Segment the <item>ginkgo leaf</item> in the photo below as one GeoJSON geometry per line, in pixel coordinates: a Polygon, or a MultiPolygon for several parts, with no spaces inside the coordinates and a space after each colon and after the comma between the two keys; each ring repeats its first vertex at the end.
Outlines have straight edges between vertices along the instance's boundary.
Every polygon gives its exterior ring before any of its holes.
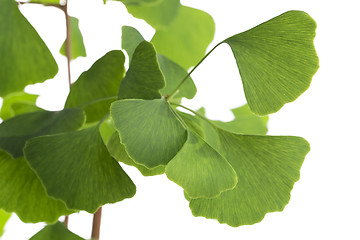
{"type": "Polygon", "coordinates": [[[108,203],[114,203],[122,200],[134,196],[136,188],[132,181],[123,170],[115,159],[110,156],[106,147],[103,142],[97,126],[74,132],[70,132],[34,138],[28,141],[24,149],[25,158],[29,163],[41,180],[49,195],[64,202],[69,209],[84,210],[93,214],[101,205],[108,203]]]}
{"type": "Polygon", "coordinates": [[[30,0],[29,2],[35,3],[50,4],[60,4],[60,0],[30,0]]]}
{"type": "Polygon", "coordinates": [[[151,169],[144,166],[145,165],[138,164],[132,159],[129,157],[125,149],[125,147],[121,142],[119,136],[120,135],[116,132],[111,136],[108,142],[107,147],[109,151],[109,152],[116,160],[126,164],[132,166],[136,167],[141,173],[142,175],[147,176],[151,176],[163,174],[165,171],[165,167],[161,165],[157,167],[151,169]]]}
{"type": "Polygon", "coordinates": [[[313,40],[315,36],[316,23],[309,15],[304,12],[298,11],[290,11],[283,14],[257,26],[247,31],[233,36],[223,41],[230,45],[236,60],[242,80],[245,94],[250,109],[255,113],[261,115],[266,115],[277,111],[286,103],[293,101],[309,87],[312,77],[318,69],[318,58],[313,44],[313,40]]]}
{"type": "Polygon", "coordinates": [[[16,2],[12,0],[2,0],[0,3],[0,50],[1,54],[0,63],[0,96],[3,97],[10,93],[23,90],[26,85],[42,82],[55,76],[58,71],[58,67],[48,48],[35,30],[20,12],[16,2]]]}
{"type": "Polygon", "coordinates": [[[200,10],[188,7],[180,6],[177,16],[167,28],[157,30],[151,41],[154,45],[158,53],[162,54],[186,69],[197,64],[202,58],[205,55],[206,49],[213,39],[215,31],[215,24],[211,16],[200,10]]]}
{"type": "MultiPolygon", "coordinates": [[[[180,66],[166,57],[160,54],[157,54],[158,61],[160,66],[160,69],[164,76],[165,80],[165,87],[160,90],[160,92],[163,96],[173,93],[187,74],[186,70],[185,70],[180,66]]],[[[122,48],[125,49],[128,54],[131,62],[131,58],[136,48],[144,39],[140,33],[134,28],[125,25],[122,29],[122,48]]],[[[187,77],[189,78],[179,88],[177,93],[173,98],[178,98],[185,97],[189,99],[193,98],[197,92],[196,87],[191,77],[187,77]]]]}
{"type": "Polygon", "coordinates": [[[124,145],[129,156],[137,163],[145,166],[149,168],[154,168],[161,165],[166,165],[177,153],[181,148],[185,142],[187,137],[187,131],[179,120],[175,115],[171,106],[167,103],[165,99],[143,100],[130,99],[128,100],[122,100],[114,102],[111,106],[111,115],[113,119],[115,127],[119,133],[121,140],[124,145]]]}
{"type": "Polygon", "coordinates": [[[234,188],[237,183],[237,177],[236,173],[226,159],[225,159],[201,138],[195,133],[188,131],[188,137],[186,142],[183,147],[169,163],[166,167],[166,174],[168,178],[184,188],[189,197],[193,199],[200,198],[213,198],[220,195],[223,192],[234,188]]]}
{"type": "Polygon", "coordinates": [[[72,86],[66,102],[65,107],[83,107],[87,117],[87,122],[93,122],[99,120],[109,112],[109,107],[112,101],[116,100],[119,87],[125,73],[125,66],[124,68],[125,57],[121,50],[115,50],[107,53],[93,64],[90,69],[82,73],[76,82],[72,86]]]}
{"type": "Polygon", "coordinates": [[[38,222],[44,222],[53,223],[61,216],[73,213],[73,211],[67,209],[63,202],[54,199],[48,196],[40,180],[24,159],[23,157],[15,159],[12,159],[10,155],[0,150],[0,208],[1,208],[8,212],[15,212],[23,222],[35,223],[38,222]]]}
{"type": "MultiPolygon", "coordinates": [[[[79,28],[79,21],[78,19],[74,17],[70,17],[70,37],[71,35],[70,42],[70,49],[71,49],[70,53],[70,57],[71,59],[75,59],[81,56],[86,58],[86,50],[84,45],[83,38],[81,32],[79,28]]],[[[66,39],[61,47],[60,52],[63,56],[67,56],[66,51],[66,39]]]]}
{"type": "Polygon", "coordinates": [[[29,94],[24,92],[16,92],[10,94],[3,98],[3,102],[0,113],[0,117],[4,120],[15,116],[20,114],[41,110],[41,109],[36,106],[36,102],[38,95],[29,94]]]}
{"type": "Polygon", "coordinates": [[[164,0],[157,2],[157,4],[146,5],[130,4],[125,4],[128,11],[132,15],[137,18],[143,19],[151,26],[156,29],[163,29],[170,25],[177,16],[181,5],[179,0],[164,0]]]}
{"type": "Polygon", "coordinates": [[[9,218],[10,218],[11,214],[4,211],[0,209],[0,237],[2,236],[4,231],[3,230],[5,225],[9,218]]]}
{"type": "Polygon", "coordinates": [[[153,45],[148,42],[144,41],[139,44],[135,50],[130,66],[127,72],[125,77],[121,83],[118,96],[119,96],[119,99],[155,99],[161,97],[159,90],[165,86],[164,77],[160,69],[155,49],[153,45]]]}
{"type": "Polygon", "coordinates": [[[62,223],[58,222],[54,224],[46,226],[32,237],[28,240],[77,240],[84,240],[84,239],[75,234],[68,230],[68,228],[62,223]]]}
{"type": "Polygon", "coordinates": [[[190,202],[190,207],[194,216],[203,216],[207,218],[216,219],[221,223],[225,223],[231,226],[236,226],[249,224],[253,224],[262,220],[266,213],[276,211],[281,211],[289,201],[290,195],[293,185],[299,178],[299,171],[305,156],[309,151],[309,144],[303,139],[299,137],[283,136],[266,136],[244,135],[232,133],[219,129],[220,145],[218,151],[231,165],[236,171],[238,178],[238,185],[232,190],[224,192],[218,197],[211,199],[192,199],[190,202]]]}
{"type": "MultiPolygon", "coordinates": [[[[165,1],[167,0],[114,0],[116,1],[120,1],[124,3],[126,5],[139,5],[143,6],[150,5],[155,5],[159,3],[160,2],[165,1]]],[[[104,2],[105,2],[110,0],[104,0],[104,2]]]]}
{"type": "Polygon", "coordinates": [[[73,131],[80,128],[84,124],[85,118],[82,110],[78,109],[69,109],[71,108],[60,111],[53,112],[45,111],[41,111],[23,114],[6,120],[0,124],[0,149],[4,150],[10,154],[15,158],[21,157],[23,154],[23,148],[27,140],[39,136],[49,134],[54,134],[69,131],[73,131]]]}

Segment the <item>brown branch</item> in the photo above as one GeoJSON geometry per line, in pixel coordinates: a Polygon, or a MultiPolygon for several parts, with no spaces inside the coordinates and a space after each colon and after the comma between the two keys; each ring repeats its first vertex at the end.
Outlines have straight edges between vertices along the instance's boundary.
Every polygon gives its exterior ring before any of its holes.
{"type": "Polygon", "coordinates": [[[66,227],[68,227],[69,217],[70,216],[66,215],[63,223],[66,227]]]}
{"type": "Polygon", "coordinates": [[[55,7],[60,9],[64,11],[64,5],[56,4],[41,3],[39,2],[31,2],[17,1],[18,5],[31,4],[39,4],[45,6],[55,7]]]}
{"type": "Polygon", "coordinates": [[[93,216],[93,223],[91,239],[94,240],[99,240],[100,232],[101,218],[102,208],[101,206],[93,216]]]}

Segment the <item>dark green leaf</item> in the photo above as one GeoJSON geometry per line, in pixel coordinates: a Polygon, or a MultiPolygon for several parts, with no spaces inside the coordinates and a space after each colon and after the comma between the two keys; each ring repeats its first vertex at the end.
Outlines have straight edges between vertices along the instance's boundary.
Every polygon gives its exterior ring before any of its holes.
{"type": "Polygon", "coordinates": [[[181,66],[186,69],[197,64],[201,60],[205,53],[206,49],[213,39],[215,30],[215,25],[211,16],[204,12],[190,7],[180,6],[178,15],[166,29],[158,30],[151,41],[159,53],[167,57],[181,66]]]}
{"type": "MultiPolygon", "coordinates": [[[[79,21],[78,19],[74,17],[70,17],[70,37],[71,35],[70,44],[70,48],[71,50],[70,55],[71,59],[75,59],[78,57],[83,56],[81,57],[86,57],[86,50],[84,45],[83,38],[81,32],[79,28],[79,21]]],[[[60,53],[65,56],[67,56],[66,51],[66,39],[60,50],[60,53]]]]}
{"type": "Polygon", "coordinates": [[[128,70],[125,77],[121,83],[118,96],[119,96],[119,99],[155,99],[161,97],[159,90],[165,86],[164,77],[160,69],[155,50],[152,44],[148,42],[144,41],[138,45],[133,55],[133,57],[128,70]]]}
{"type": "Polygon", "coordinates": [[[4,231],[3,230],[5,225],[9,218],[10,218],[11,214],[8,213],[0,209],[0,237],[1,237],[4,231]]]}
{"type": "Polygon", "coordinates": [[[82,73],[78,79],[72,86],[65,105],[67,107],[83,107],[87,117],[87,122],[93,122],[99,120],[109,112],[109,107],[112,101],[116,100],[119,87],[125,73],[125,66],[124,68],[125,57],[121,50],[115,50],[107,53],[93,64],[89,70],[82,73]]]}
{"type": "Polygon", "coordinates": [[[45,222],[54,223],[62,215],[67,215],[73,213],[66,208],[63,202],[54,199],[48,196],[40,180],[26,162],[23,157],[15,159],[11,158],[11,156],[0,150],[0,208],[1,208],[8,212],[15,212],[23,222],[29,222],[33,223],[38,222],[45,222]]]}
{"type": "Polygon", "coordinates": [[[63,223],[58,222],[53,225],[48,225],[46,226],[40,231],[32,237],[31,236],[30,240],[84,240],[84,239],[73,233],[68,230],[63,223]]]}
{"type": "Polygon", "coordinates": [[[15,1],[11,0],[0,0],[0,50],[1,54],[0,63],[0,96],[3,97],[13,92],[21,91],[27,85],[44,81],[55,76],[58,70],[57,65],[49,50],[36,31],[24,17],[20,12],[15,1]]]}
{"type": "Polygon", "coordinates": [[[187,137],[187,133],[185,128],[175,115],[171,106],[164,99],[146,100],[122,100],[114,102],[111,107],[111,115],[113,119],[115,127],[119,132],[121,140],[124,145],[129,156],[137,163],[145,166],[149,168],[154,168],[161,165],[166,165],[177,153],[181,148],[185,142],[187,137]]]}
{"type": "Polygon", "coordinates": [[[293,101],[309,87],[312,77],[318,69],[318,58],[313,44],[313,40],[315,36],[316,23],[310,16],[303,12],[299,11],[289,11],[262,24],[245,32],[233,36],[223,41],[229,44],[233,51],[242,80],[244,90],[250,109],[255,113],[261,115],[266,115],[277,111],[286,103],[293,101]]]}
{"type": "Polygon", "coordinates": [[[71,209],[83,210],[93,213],[102,205],[108,203],[114,203],[133,196],[136,190],[135,186],[131,180],[116,161],[110,156],[97,127],[95,126],[78,131],[34,138],[28,141],[24,149],[25,157],[39,177],[44,185],[49,195],[65,202],[66,206],[71,209]]]}
{"type": "Polygon", "coordinates": [[[157,167],[151,169],[144,166],[145,165],[138,164],[132,159],[129,157],[125,149],[125,147],[121,142],[119,136],[120,135],[116,132],[111,136],[109,140],[107,145],[109,152],[116,160],[124,163],[128,165],[136,167],[144,176],[151,176],[163,174],[165,171],[165,167],[161,165],[157,167]]]}
{"type": "Polygon", "coordinates": [[[4,96],[3,102],[0,113],[0,117],[4,120],[15,116],[20,114],[42,110],[36,106],[36,102],[38,95],[34,95],[23,92],[16,92],[10,94],[5,97],[4,96]]]}
{"type": "Polygon", "coordinates": [[[22,114],[6,120],[0,124],[0,148],[8,152],[15,158],[21,157],[23,154],[23,148],[27,140],[38,136],[76,130],[82,126],[85,120],[83,112],[79,109],[63,109],[65,110],[54,112],[42,111],[30,113],[22,114]]]}

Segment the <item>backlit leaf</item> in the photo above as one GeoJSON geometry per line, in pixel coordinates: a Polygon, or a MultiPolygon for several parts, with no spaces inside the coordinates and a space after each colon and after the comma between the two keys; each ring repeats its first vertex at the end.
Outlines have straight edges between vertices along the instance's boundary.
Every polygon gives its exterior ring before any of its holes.
{"type": "Polygon", "coordinates": [[[22,114],[6,120],[0,124],[0,148],[11,154],[15,158],[21,157],[23,154],[23,148],[27,140],[38,136],[59,133],[69,131],[73,131],[80,128],[83,124],[85,120],[83,112],[79,109],[63,109],[65,110],[55,112],[43,111],[22,114]]]}
{"type": "MultiPolygon", "coordinates": [[[[86,50],[84,45],[83,38],[81,32],[79,28],[79,21],[78,19],[74,17],[70,17],[70,34],[71,38],[70,43],[70,47],[71,51],[70,54],[71,59],[75,59],[78,57],[83,56],[81,57],[86,57],[86,50]]],[[[66,39],[60,50],[60,53],[65,56],[67,55],[66,52],[66,39]]]]}
{"type": "Polygon", "coordinates": [[[137,163],[145,166],[149,168],[154,168],[161,165],[166,165],[177,153],[181,148],[185,142],[187,137],[187,133],[185,128],[175,115],[173,109],[164,99],[146,100],[122,100],[114,102],[111,107],[111,115],[113,119],[115,127],[119,133],[121,140],[124,145],[129,156],[137,163]]]}
{"type": "Polygon", "coordinates": [[[28,240],[77,240],[84,240],[84,239],[73,233],[68,230],[68,229],[63,223],[57,222],[56,224],[50,225],[45,226],[45,227],[32,237],[28,240]]]}
{"type": "Polygon", "coordinates": [[[9,94],[5,98],[4,96],[3,102],[0,113],[0,117],[4,120],[15,116],[24,113],[37,111],[41,109],[36,106],[36,102],[38,95],[34,95],[23,92],[17,92],[9,94]]]}
{"type": "Polygon", "coordinates": [[[3,97],[10,93],[23,90],[26,85],[42,82],[55,76],[58,70],[57,64],[56,63],[48,48],[35,30],[20,12],[16,2],[12,0],[0,0],[0,50],[1,54],[0,63],[0,96],[3,97]]]}
{"type": "Polygon", "coordinates": [[[110,156],[97,127],[95,126],[78,131],[39,137],[29,140],[24,148],[24,152],[26,159],[42,181],[49,195],[55,198],[64,201],[67,207],[71,209],[84,210],[93,214],[101,205],[108,203],[114,203],[133,196],[136,190],[135,186],[131,180],[116,161],[110,156]]]}
{"type": "Polygon", "coordinates": [[[0,209],[0,237],[1,237],[4,231],[3,230],[5,225],[9,218],[10,218],[11,214],[8,213],[0,209]]]}
{"type": "Polygon", "coordinates": [[[39,222],[45,222],[54,223],[60,216],[70,214],[74,212],[66,208],[63,202],[54,199],[48,196],[41,182],[37,176],[29,166],[23,157],[15,159],[3,151],[0,150],[0,208],[1,208],[8,212],[15,212],[23,222],[28,222],[32,223],[39,222]]]}
{"type": "Polygon", "coordinates": [[[261,115],[266,115],[277,111],[286,103],[293,101],[309,87],[312,77],[318,69],[318,58],[313,44],[313,40],[315,36],[316,23],[310,16],[303,12],[299,11],[290,11],[283,14],[257,26],[247,31],[233,36],[223,41],[230,45],[236,60],[242,80],[245,94],[250,109],[255,113],[261,115]]]}

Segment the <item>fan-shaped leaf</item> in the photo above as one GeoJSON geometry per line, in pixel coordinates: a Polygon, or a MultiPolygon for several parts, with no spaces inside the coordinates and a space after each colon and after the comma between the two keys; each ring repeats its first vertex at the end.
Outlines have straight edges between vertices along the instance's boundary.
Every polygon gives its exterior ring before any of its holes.
{"type": "Polygon", "coordinates": [[[3,210],[0,209],[0,237],[1,237],[4,231],[3,230],[5,225],[9,218],[10,218],[11,214],[8,213],[3,211],[3,210]]]}
{"type": "Polygon", "coordinates": [[[129,57],[129,62],[132,62],[132,57],[138,45],[144,41],[146,41],[145,40],[138,30],[132,27],[128,26],[123,26],[122,29],[122,49],[126,50],[127,53],[129,57]]]}
{"type": "Polygon", "coordinates": [[[36,102],[38,95],[34,95],[23,92],[16,92],[10,94],[5,97],[4,96],[3,102],[0,113],[0,117],[4,120],[21,114],[41,110],[41,109],[36,106],[36,102]]]}
{"type": "MultiPolygon", "coordinates": [[[[84,45],[83,38],[81,32],[79,28],[79,21],[78,19],[74,17],[70,17],[70,37],[71,35],[70,44],[70,48],[71,50],[70,55],[71,59],[75,59],[81,56],[86,58],[86,50],[84,45]]],[[[66,51],[66,39],[60,50],[61,55],[67,56],[66,51]]]]}
{"type": "Polygon", "coordinates": [[[0,96],[3,97],[10,93],[20,91],[27,85],[44,81],[55,76],[58,70],[56,62],[45,44],[35,30],[20,12],[15,1],[11,0],[2,0],[0,3],[0,50],[1,54],[0,63],[0,96]]]}
{"type": "Polygon", "coordinates": [[[26,162],[23,157],[15,159],[13,159],[6,153],[0,150],[0,207],[8,212],[15,212],[23,222],[29,222],[33,223],[38,222],[45,222],[54,223],[62,215],[68,215],[74,212],[68,209],[67,209],[63,202],[54,199],[48,196],[40,180],[26,162]]]}
{"type": "Polygon", "coordinates": [[[162,165],[166,165],[177,153],[181,148],[185,142],[187,137],[187,133],[185,128],[175,115],[171,106],[163,99],[156,99],[154,100],[123,100],[114,102],[111,107],[111,115],[113,119],[115,127],[119,133],[122,142],[125,146],[127,152],[132,159],[137,163],[145,166],[149,168],[154,168],[162,165]]]}
{"type": "Polygon", "coordinates": [[[266,115],[277,111],[286,103],[293,101],[309,87],[312,77],[318,69],[318,59],[314,48],[313,41],[315,34],[316,23],[310,16],[303,12],[299,11],[290,11],[261,24],[254,28],[226,39],[224,42],[230,45],[235,57],[240,74],[242,79],[244,91],[250,108],[254,113],[261,115],[266,115]]]}
{"type": "Polygon", "coordinates": [[[97,127],[91,127],[80,131],[64,133],[55,135],[38,137],[28,141],[24,149],[25,157],[40,178],[50,196],[63,200],[68,208],[73,209],[84,210],[93,213],[102,205],[108,203],[114,203],[133,196],[135,193],[135,186],[131,180],[116,161],[110,156],[102,139],[97,127]]]}
{"type": "Polygon", "coordinates": [[[73,131],[81,127],[85,121],[85,117],[81,109],[65,109],[64,110],[55,112],[43,111],[23,114],[6,120],[0,124],[0,148],[8,152],[15,158],[21,157],[23,154],[23,148],[27,140],[42,135],[59,133],[69,131],[73,131]]]}
{"type": "Polygon", "coordinates": [[[84,239],[75,234],[71,232],[66,228],[64,224],[58,222],[53,225],[48,225],[46,226],[40,231],[28,240],[77,240],[84,240],[84,239]]]}

